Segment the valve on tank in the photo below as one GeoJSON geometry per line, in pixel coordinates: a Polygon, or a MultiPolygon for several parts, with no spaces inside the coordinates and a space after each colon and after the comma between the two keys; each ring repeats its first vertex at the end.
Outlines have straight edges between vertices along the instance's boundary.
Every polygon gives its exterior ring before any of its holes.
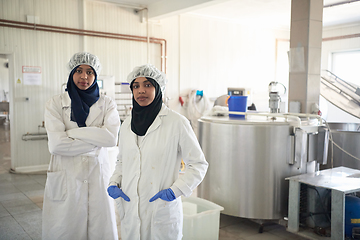
{"type": "Polygon", "coordinates": [[[281,99],[280,95],[282,95],[286,93],[286,87],[282,84],[278,82],[273,82],[275,81],[271,82],[270,83],[268,87],[269,95],[269,104],[270,112],[273,113],[280,113],[280,107],[281,99]]]}

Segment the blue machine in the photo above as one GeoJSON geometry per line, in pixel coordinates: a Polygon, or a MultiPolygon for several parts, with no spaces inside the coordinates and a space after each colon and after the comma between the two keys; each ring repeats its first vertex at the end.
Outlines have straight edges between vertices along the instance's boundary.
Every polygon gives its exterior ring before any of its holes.
{"type": "Polygon", "coordinates": [[[360,198],[355,196],[347,195],[345,197],[345,236],[348,237],[354,237],[352,236],[353,230],[353,228],[357,228],[360,229],[360,198]]]}

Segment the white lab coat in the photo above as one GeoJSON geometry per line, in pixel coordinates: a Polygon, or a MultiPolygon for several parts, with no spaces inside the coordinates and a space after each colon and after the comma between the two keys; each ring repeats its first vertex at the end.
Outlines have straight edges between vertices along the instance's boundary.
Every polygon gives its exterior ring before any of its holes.
{"type": "Polygon", "coordinates": [[[106,190],[111,174],[106,147],[112,147],[116,145],[120,122],[116,103],[107,96],[102,96],[91,107],[86,122],[87,127],[79,128],[76,122],[70,121],[71,107],[71,100],[66,92],[52,98],[46,103],[45,116],[45,124],[48,136],[48,144],[51,155],[44,195],[42,226],[42,239],[75,239],[79,240],[92,239],[96,240],[103,239],[118,239],[113,200],[108,195],[106,190]]]}
{"type": "Polygon", "coordinates": [[[181,199],[178,195],[190,196],[192,192],[202,181],[207,170],[208,164],[188,120],[181,115],[169,109],[164,105],[145,135],[137,142],[137,135],[131,131],[131,116],[125,120],[120,130],[120,140],[118,161],[113,175],[110,180],[110,185],[118,185],[129,198],[131,202],[127,202],[120,197],[116,201],[120,216],[121,230],[121,240],[128,240],[166,240],[175,239],[180,240],[182,236],[182,230],[183,216],[181,199]],[[160,191],[172,187],[178,198],[170,202],[158,199],[150,203],[150,198],[160,191]],[[187,167],[185,174],[178,177],[182,158],[187,167]]]}

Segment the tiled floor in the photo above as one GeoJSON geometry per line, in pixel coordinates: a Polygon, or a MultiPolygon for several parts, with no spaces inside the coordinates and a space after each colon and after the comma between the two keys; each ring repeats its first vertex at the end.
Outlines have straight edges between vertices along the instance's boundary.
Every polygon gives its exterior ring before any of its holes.
{"type": "MultiPolygon", "coordinates": [[[[10,145],[10,133],[7,127],[0,123],[0,240],[33,239],[41,239],[41,215],[44,189],[46,178],[46,174],[15,174],[8,172],[11,166],[10,145]]],[[[246,219],[224,215],[221,214],[220,221],[219,240],[297,240],[306,239],[288,232],[287,232],[284,226],[275,224],[271,225],[266,225],[263,229],[263,233],[259,233],[259,224],[246,219]]]]}

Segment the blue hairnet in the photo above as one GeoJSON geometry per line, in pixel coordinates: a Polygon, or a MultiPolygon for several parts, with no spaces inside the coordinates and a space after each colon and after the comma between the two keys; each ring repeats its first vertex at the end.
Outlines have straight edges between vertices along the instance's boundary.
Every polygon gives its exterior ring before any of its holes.
{"type": "Polygon", "coordinates": [[[76,67],[83,64],[86,65],[88,65],[92,67],[96,73],[96,74],[98,77],[101,71],[101,65],[100,61],[98,57],[92,54],[85,52],[78,52],[80,53],[76,53],[72,56],[67,65],[69,71],[71,71],[76,67]]]}
{"type": "Polygon", "coordinates": [[[128,75],[127,80],[130,83],[134,80],[139,77],[146,77],[154,79],[159,85],[162,92],[163,93],[164,93],[167,81],[166,76],[164,73],[157,69],[154,65],[150,64],[146,64],[144,65],[133,68],[135,69],[128,75]]]}

